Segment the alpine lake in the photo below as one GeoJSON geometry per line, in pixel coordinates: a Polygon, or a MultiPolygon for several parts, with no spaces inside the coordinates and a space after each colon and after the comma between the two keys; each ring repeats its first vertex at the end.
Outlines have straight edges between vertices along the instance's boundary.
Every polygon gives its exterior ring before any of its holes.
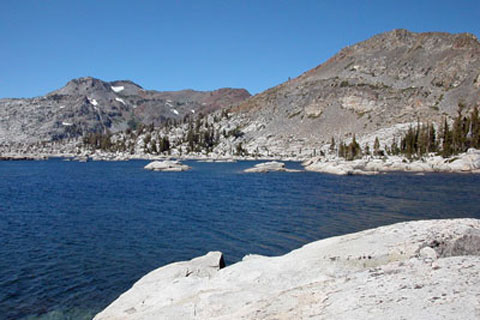
{"type": "MultiPolygon", "coordinates": [[[[185,172],[154,172],[142,169],[149,161],[136,160],[121,162],[66,162],[60,158],[44,161],[0,161],[0,319],[90,319],[128,289],[141,277],[156,268],[175,261],[188,260],[214,250],[223,251],[227,266],[240,260],[245,254],[281,255],[312,241],[403,221],[415,220],[466,217],[480,218],[480,174],[426,174],[392,173],[373,176],[337,176],[310,172],[253,174],[242,172],[259,162],[212,163],[185,161],[192,169],[185,172]]],[[[286,162],[288,168],[301,169],[300,163],[286,162]]]]}

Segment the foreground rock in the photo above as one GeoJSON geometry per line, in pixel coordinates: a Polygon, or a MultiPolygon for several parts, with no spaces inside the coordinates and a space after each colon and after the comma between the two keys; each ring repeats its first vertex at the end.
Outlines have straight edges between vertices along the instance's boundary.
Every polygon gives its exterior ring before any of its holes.
{"type": "Polygon", "coordinates": [[[151,162],[144,167],[144,169],[155,171],[173,172],[177,172],[189,170],[190,168],[189,166],[181,164],[180,162],[176,161],[170,161],[166,160],[164,161],[155,161],[151,162]]]}
{"type": "Polygon", "coordinates": [[[446,220],[407,222],[318,241],[279,257],[247,256],[240,262],[222,269],[221,253],[214,252],[187,262],[176,263],[157,269],[144,277],[103,311],[96,316],[95,320],[118,319],[351,319],[478,319],[480,312],[480,221],[474,219],[446,220]]]}
{"type": "Polygon", "coordinates": [[[391,157],[384,159],[360,159],[352,161],[346,161],[342,159],[327,159],[317,158],[304,162],[305,170],[310,171],[341,175],[370,174],[377,174],[381,172],[401,171],[410,172],[431,172],[462,173],[480,173],[480,150],[470,149],[466,152],[454,157],[445,159],[439,156],[431,157],[425,159],[410,162],[402,157],[391,157]]]}
{"type": "Polygon", "coordinates": [[[280,162],[273,161],[269,162],[260,163],[251,168],[244,170],[244,172],[249,173],[259,173],[278,172],[301,172],[301,170],[288,169],[286,168],[284,163],[280,162]]]}

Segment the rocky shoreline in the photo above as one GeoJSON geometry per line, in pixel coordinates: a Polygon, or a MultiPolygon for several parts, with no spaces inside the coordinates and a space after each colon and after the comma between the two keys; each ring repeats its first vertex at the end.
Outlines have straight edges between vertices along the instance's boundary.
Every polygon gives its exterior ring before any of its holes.
{"type": "Polygon", "coordinates": [[[480,150],[470,149],[466,152],[449,158],[444,158],[434,155],[415,160],[410,160],[401,156],[378,157],[369,156],[350,161],[334,156],[314,157],[310,158],[300,157],[272,157],[230,156],[207,155],[163,156],[141,154],[111,153],[98,151],[91,153],[86,152],[78,153],[27,153],[15,152],[0,154],[0,161],[27,160],[46,160],[52,157],[75,161],[118,161],[139,160],[168,161],[175,159],[179,161],[188,160],[195,160],[203,162],[266,161],[256,165],[252,168],[245,170],[245,172],[262,173],[275,171],[280,172],[301,172],[302,170],[287,169],[282,161],[288,161],[301,162],[305,170],[315,172],[339,175],[372,175],[391,172],[434,173],[480,173],[480,150]]]}
{"type": "Polygon", "coordinates": [[[279,257],[248,255],[242,261],[225,268],[222,253],[212,252],[189,261],[175,263],[156,269],[142,278],[103,311],[96,315],[95,320],[122,319],[129,320],[142,319],[372,319],[478,319],[480,312],[480,219],[449,219],[406,222],[317,241],[279,257]]]}
{"type": "Polygon", "coordinates": [[[17,161],[36,160],[45,160],[49,158],[45,156],[34,156],[16,155],[7,155],[5,156],[0,156],[0,161],[17,161]]]}
{"type": "Polygon", "coordinates": [[[371,175],[389,172],[404,172],[427,173],[439,172],[440,173],[480,173],[480,150],[470,149],[466,152],[450,158],[444,158],[433,155],[420,160],[409,161],[405,158],[396,156],[385,158],[375,158],[369,157],[351,161],[336,158],[332,159],[316,158],[308,160],[303,163],[305,170],[309,171],[341,175],[371,175]]]}

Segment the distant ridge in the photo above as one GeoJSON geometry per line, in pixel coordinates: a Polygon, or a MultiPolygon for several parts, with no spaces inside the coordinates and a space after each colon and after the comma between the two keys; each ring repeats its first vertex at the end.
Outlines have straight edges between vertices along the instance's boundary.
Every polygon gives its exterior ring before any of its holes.
{"type": "Polygon", "coordinates": [[[233,105],[251,96],[246,89],[238,89],[224,88],[212,91],[202,91],[186,90],[165,92],[150,90],[145,90],[139,85],[129,80],[119,80],[107,82],[91,77],[82,77],[68,82],[64,87],[49,93],[44,96],[28,99],[0,99],[0,143],[33,143],[39,141],[48,141],[79,137],[89,132],[114,132],[135,126],[141,123],[158,125],[168,120],[181,121],[186,115],[200,112],[207,113],[233,105]]]}

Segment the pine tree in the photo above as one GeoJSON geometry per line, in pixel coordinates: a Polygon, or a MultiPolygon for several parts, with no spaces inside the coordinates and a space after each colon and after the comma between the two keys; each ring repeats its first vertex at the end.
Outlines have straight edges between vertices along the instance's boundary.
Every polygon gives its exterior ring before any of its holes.
{"type": "Polygon", "coordinates": [[[398,155],[400,152],[399,148],[397,144],[396,138],[394,135],[392,142],[392,143],[390,147],[390,154],[393,155],[398,155]]]}
{"type": "Polygon", "coordinates": [[[402,137],[401,143],[400,152],[404,154],[410,159],[416,152],[418,135],[415,129],[411,126],[410,126],[407,132],[403,138],[402,137]]]}
{"type": "Polygon", "coordinates": [[[111,142],[108,136],[103,136],[101,140],[100,149],[104,150],[108,150],[110,147],[111,146],[111,142]]]}
{"type": "Polygon", "coordinates": [[[374,148],[374,154],[375,156],[379,156],[380,154],[380,143],[378,137],[376,137],[374,143],[373,150],[374,148]]]}
{"type": "Polygon", "coordinates": [[[428,149],[429,141],[429,135],[428,126],[426,126],[422,124],[421,126],[417,126],[417,139],[416,154],[419,158],[420,157],[426,153],[428,149]]]}
{"type": "Polygon", "coordinates": [[[335,144],[335,140],[333,136],[332,135],[330,146],[330,152],[333,153],[335,152],[335,146],[336,148],[335,144]]]}
{"type": "Polygon", "coordinates": [[[448,157],[453,154],[452,145],[452,141],[453,139],[451,131],[450,131],[448,123],[446,117],[444,119],[442,137],[442,153],[441,153],[443,157],[448,157]]]}
{"type": "Polygon", "coordinates": [[[151,147],[150,149],[151,153],[156,154],[158,153],[156,142],[153,138],[150,143],[151,143],[151,147]]]}
{"type": "Polygon", "coordinates": [[[433,124],[430,123],[428,126],[428,138],[427,151],[428,153],[437,151],[436,132],[434,127],[433,124]]]}
{"type": "Polygon", "coordinates": [[[170,149],[170,144],[168,136],[164,135],[160,141],[160,153],[171,150],[170,149]]]}
{"type": "Polygon", "coordinates": [[[345,158],[346,156],[346,147],[344,142],[342,141],[339,146],[338,151],[338,157],[340,157],[345,158]]]}
{"type": "Polygon", "coordinates": [[[193,127],[191,123],[188,129],[186,138],[188,145],[188,151],[191,152],[195,150],[195,144],[196,146],[195,139],[195,135],[193,127]]]}
{"type": "Polygon", "coordinates": [[[240,156],[244,155],[245,153],[246,155],[246,150],[243,149],[242,142],[240,142],[236,147],[236,154],[240,156]]]}
{"type": "Polygon", "coordinates": [[[462,136],[463,136],[462,127],[462,111],[460,107],[457,112],[457,116],[454,120],[453,126],[452,129],[452,139],[453,137],[452,144],[452,151],[455,153],[460,151],[463,147],[463,141],[464,143],[462,136]]]}
{"type": "Polygon", "coordinates": [[[357,158],[362,155],[362,151],[360,146],[356,140],[356,139],[354,134],[351,142],[348,146],[346,152],[346,159],[349,161],[353,160],[357,158]]]}
{"type": "Polygon", "coordinates": [[[470,147],[471,147],[479,149],[480,147],[480,119],[478,110],[477,106],[475,106],[472,111],[470,118],[470,139],[469,137],[470,143],[469,142],[470,147]]]}
{"type": "Polygon", "coordinates": [[[364,148],[365,152],[364,150],[365,155],[369,156],[371,155],[370,148],[368,144],[369,143],[366,143],[364,148]]]}

